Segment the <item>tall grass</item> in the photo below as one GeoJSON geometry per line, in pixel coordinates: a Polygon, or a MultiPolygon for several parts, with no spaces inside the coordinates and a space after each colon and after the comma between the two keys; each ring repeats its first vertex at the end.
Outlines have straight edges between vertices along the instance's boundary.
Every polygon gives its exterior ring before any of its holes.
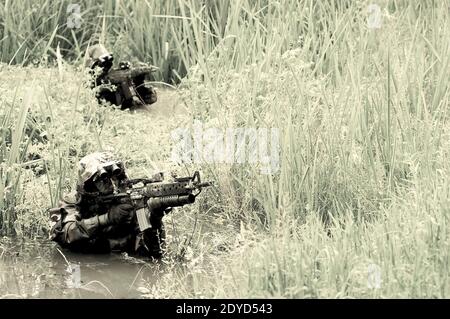
{"type": "MultiPolygon", "coordinates": [[[[355,7],[351,1],[316,3],[311,0],[278,2],[263,0],[254,1],[240,0],[213,1],[207,0],[198,1],[186,0],[157,1],[85,0],[76,2],[80,7],[81,21],[76,16],[73,21],[80,21],[79,28],[67,24],[74,16],[70,9],[68,0],[52,1],[40,0],[32,2],[5,0],[0,7],[0,61],[13,64],[36,64],[55,59],[57,44],[65,58],[77,61],[82,61],[87,45],[100,40],[120,59],[137,59],[153,63],[161,68],[155,78],[168,82],[177,81],[186,74],[186,70],[213,54],[217,45],[222,44],[229,48],[226,67],[237,67],[254,62],[267,53],[279,53],[300,42],[310,51],[309,57],[315,60],[326,60],[327,50],[332,50],[334,39],[341,37],[348,23],[348,18],[364,8],[363,1],[358,1],[355,7]],[[345,15],[338,18],[337,12],[345,12],[345,15]],[[314,36],[305,38],[305,34],[314,36]]],[[[329,67],[329,61],[323,61],[320,67],[329,67]]]]}
{"type": "Polygon", "coordinates": [[[25,131],[25,127],[28,110],[30,106],[31,92],[29,93],[19,109],[18,115],[16,119],[12,118],[14,107],[13,103],[8,109],[6,107],[1,119],[2,127],[0,146],[1,174],[0,193],[2,196],[0,197],[1,229],[1,233],[11,234],[13,231],[13,226],[16,219],[14,207],[16,198],[21,192],[21,159],[26,150],[22,147],[23,136],[25,131]]]}
{"type": "MultiPolygon", "coordinates": [[[[201,57],[186,84],[187,103],[194,108],[198,117],[209,123],[220,123],[221,127],[238,126],[247,127],[274,126],[282,129],[280,174],[270,177],[260,175],[258,167],[213,167],[219,173],[223,197],[221,203],[240,216],[269,230],[270,237],[246,238],[251,243],[231,259],[237,263],[224,268],[220,278],[198,275],[194,280],[200,282],[193,291],[187,284],[181,294],[224,296],[232,296],[337,297],[373,296],[382,297],[448,297],[448,232],[444,229],[448,222],[448,170],[448,161],[441,156],[447,152],[449,89],[449,11],[444,3],[411,1],[386,1],[383,25],[379,31],[366,28],[365,2],[341,2],[339,7],[332,2],[288,1],[281,8],[271,1],[264,12],[259,1],[255,6],[242,0],[237,14],[228,16],[227,28],[233,27],[233,17],[247,16],[236,20],[241,31],[235,34],[227,33],[211,55],[201,57]],[[368,265],[372,263],[379,265],[386,279],[381,290],[367,288],[368,265]],[[296,31],[290,13],[304,23],[296,31]],[[322,257],[311,257],[311,249],[317,250],[322,257]],[[296,37],[298,41],[285,42],[296,37]]],[[[203,25],[198,23],[190,35],[191,42],[201,43],[204,38],[203,25]]],[[[170,281],[180,288],[180,281],[170,281]]]]}
{"type": "MultiPolygon", "coordinates": [[[[120,58],[136,57],[161,67],[156,80],[181,81],[178,92],[188,107],[189,116],[164,123],[154,119],[151,132],[160,132],[159,144],[148,131],[148,123],[135,115],[110,109],[98,109],[83,89],[64,88],[53,79],[51,83],[73,98],[82,100],[69,104],[49,85],[48,99],[55,99],[61,111],[46,105],[52,120],[68,119],[66,110],[71,110],[69,123],[53,131],[63,136],[55,137],[51,151],[55,158],[49,182],[52,196],[66,186],[66,181],[56,182],[57,172],[64,169],[68,177],[74,177],[72,168],[78,157],[90,150],[112,146],[128,159],[133,173],[144,173],[148,167],[157,168],[171,148],[166,134],[171,128],[190,125],[195,118],[212,127],[274,127],[280,129],[280,171],[272,175],[261,175],[258,165],[204,165],[203,169],[218,181],[218,192],[204,205],[242,222],[235,242],[228,241],[230,252],[224,256],[215,252],[210,256],[215,273],[187,271],[160,283],[161,294],[254,297],[448,297],[449,284],[448,249],[449,135],[448,123],[450,52],[450,18],[445,1],[394,0],[378,2],[384,11],[381,29],[368,29],[366,9],[370,1],[282,1],[256,0],[202,1],[181,0],[177,1],[88,1],[80,3],[84,11],[82,28],[71,30],[65,27],[67,2],[41,2],[36,15],[27,15],[32,4],[25,1],[5,2],[1,8],[0,49],[2,61],[26,65],[36,58],[51,56],[58,41],[63,58],[81,62],[86,45],[98,37],[120,58]],[[367,268],[371,263],[380,266],[383,280],[382,289],[367,288],[367,268]],[[13,15],[12,7],[26,16],[13,15]],[[31,31],[43,34],[36,38],[31,31]]],[[[198,242],[198,255],[207,250],[210,243],[198,242]]]]}
{"type": "Polygon", "coordinates": [[[109,1],[85,0],[73,3],[79,5],[81,21],[70,9],[72,2],[67,0],[53,1],[41,0],[32,2],[5,0],[0,5],[0,61],[10,64],[39,64],[44,65],[50,61],[55,61],[57,44],[64,58],[78,62],[82,61],[88,45],[100,41],[104,43],[117,59],[135,59],[152,63],[160,67],[154,79],[168,82],[179,81],[190,65],[196,62],[196,57],[209,54],[217,42],[223,37],[229,2],[197,1],[141,1],[137,0],[129,1],[113,0],[109,1]],[[205,35],[196,33],[198,42],[189,42],[194,38],[189,38],[193,29],[193,24],[201,24],[205,35]],[[189,57],[186,51],[182,52],[177,49],[180,45],[198,53],[189,57]],[[77,22],[74,28],[70,21],[77,22]]]}
{"type": "Polygon", "coordinates": [[[33,68],[35,79],[30,83],[25,82],[29,77],[26,69],[19,71],[1,65],[2,91],[5,93],[0,100],[2,107],[0,111],[1,128],[0,141],[1,178],[0,189],[2,195],[0,199],[0,235],[18,235],[28,237],[42,237],[48,230],[48,220],[47,209],[56,205],[63,195],[73,186],[71,181],[76,173],[76,159],[70,157],[79,153],[86,154],[89,141],[79,137],[84,134],[83,130],[90,129],[91,125],[95,127],[94,146],[98,149],[98,130],[99,122],[95,121],[99,114],[90,114],[87,108],[81,114],[78,100],[92,97],[90,90],[80,95],[80,90],[84,83],[84,77],[76,78],[71,75],[72,85],[69,90],[65,82],[67,78],[67,70],[55,69],[48,71],[33,68]],[[23,84],[14,90],[15,83],[23,84]],[[59,94],[64,88],[66,96],[59,94]],[[62,113],[66,116],[63,121],[62,113]],[[78,128],[82,125],[83,129],[78,128]]]}
{"type": "MultiPolygon", "coordinates": [[[[376,214],[380,207],[388,204],[396,188],[411,179],[412,168],[418,165],[431,174],[434,169],[431,155],[438,150],[441,142],[441,129],[447,122],[447,108],[449,100],[448,77],[449,42],[444,39],[449,22],[448,11],[443,4],[425,4],[417,2],[396,2],[388,4],[389,14],[385,16],[383,28],[379,31],[367,29],[363,2],[342,2],[342,6],[326,3],[287,1],[282,8],[270,2],[265,12],[262,3],[253,4],[243,1],[237,16],[228,15],[227,27],[232,26],[235,17],[242,30],[231,45],[225,40],[215,48],[214,54],[199,60],[189,95],[195,97],[188,102],[206,119],[217,118],[223,127],[235,125],[250,127],[268,125],[283,128],[281,174],[273,179],[259,176],[257,167],[232,171],[244,191],[251,189],[254,195],[242,197],[258,199],[273,222],[288,208],[289,213],[300,218],[309,212],[317,212],[327,219],[329,215],[349,211],[360,217],[369,217],[376,214]],[[305,27],[291,30],[294,20],[290,20],[290,14],[301,20],[305,13],[305,27]],[[291,43],[291,50],[287,50],[287,42],[293,35],[307,40],[291,43]],[[252,19],[240,19],[240,14],[257,11],[252,19]],[[240,70],[234,77],[230,70],[240,70]]],[[[194,29],[189,37],[190,42],[201,43],[204,36],[201,23],[193,24],[194,29]]],[[[250,200],[240,207],[245,211],[251,210],[250,200]]]]}

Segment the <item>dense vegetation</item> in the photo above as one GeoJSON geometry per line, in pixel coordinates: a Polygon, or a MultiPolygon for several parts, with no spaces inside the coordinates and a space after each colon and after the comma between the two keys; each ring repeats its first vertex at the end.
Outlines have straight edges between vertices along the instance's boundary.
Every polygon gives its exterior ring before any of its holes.
{"type": "MultiPolygon", "coordinates": [[[[280,170],[272,175],[262,175],[257,164],[188,164],[189,169],[201,167],[205,175],[217,181],[217,187],[207,193],[197,207],[189,209],[182,231],[192,231],[189,216],[202,215],[220,225],[186,244],[192,254],[186,260],[187,268],[162,275],[157,285],[148,286],[147,297],[200,297],[449,297],[450,128],[449,124],[450,80],[450,25],[448,1],[399,0],[377,1],[382,10],[381,28],[368,28],[368,1],[257,0],[203,1],[79,1],[83,18],[80,28],[67,28],[67,1],[4,1],[0,1],[0,94],[0,186],[1,232],[36,238],[47,232],[45,209],[73,186],[77,162],[83,154],[99,149],[113,149],[123,157],[133,175],[149,175],[155,170],[187,170],[170,162],[171,131],[180,127],[191,127],[196,119],[208,127],[280,128],[280,170]],[[154,79],[176,85],[176,91],[159,91],[178,101],[180,107],[162,113],[121,111],[111,107],[99,107],[85,84],[85,74],[80,68],[88,42],[102,40],[118,58],[142,60],[161,67],[154,79]],[[379,287],[368,286],[368,274],[374,266],[382,276],[379,287]]],[[[153,106],[164,109],[164,103],[153,106]]]]}

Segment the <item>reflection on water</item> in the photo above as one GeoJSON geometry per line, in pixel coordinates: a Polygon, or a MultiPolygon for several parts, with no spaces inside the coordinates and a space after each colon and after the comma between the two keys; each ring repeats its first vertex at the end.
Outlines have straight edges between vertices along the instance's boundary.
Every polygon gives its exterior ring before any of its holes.
{"type": "Polygon", "coordinates": [[[154,283],[163,270],[163,264],[159,262],[145,261],[129,257],[125,254],[88,255],[76,254],[60,249],[58,245],[48,240],[17,243],[7,238],[0,240],[0,298],[139,298],[144,286],[148,287],[154,283]]]}

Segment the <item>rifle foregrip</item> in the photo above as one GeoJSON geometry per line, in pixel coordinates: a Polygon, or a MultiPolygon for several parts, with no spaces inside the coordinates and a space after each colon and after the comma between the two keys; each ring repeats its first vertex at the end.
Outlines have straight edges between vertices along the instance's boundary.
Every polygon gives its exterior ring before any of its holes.
{"type": "Polygon", "coordinates": [[[195,202],[195,197],[192,193],[187,195],[173,195],[161,197],[156,197],[150,198],[148,202],[148,206],[150,210],[161,209],[167,208],[170,207],[175,207],[182,206],[187,204],[191,204],[195,202]]]}

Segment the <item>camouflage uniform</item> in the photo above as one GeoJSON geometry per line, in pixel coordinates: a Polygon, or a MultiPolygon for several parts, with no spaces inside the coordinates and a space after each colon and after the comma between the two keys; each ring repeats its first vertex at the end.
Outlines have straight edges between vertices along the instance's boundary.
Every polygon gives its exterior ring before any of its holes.
{"type": "Polygon", "coordinates": [[[99,194],[92,187],[92,182],[105,167],[110,167],[112,163],[120,168],[120,180],[128,179],[122,163],[112,154],[107,152],[89,154],[80,161],[79,174],[76,193],[68,196],[61,200],[58,207],[51,210],[51,239],[65,248],[79,252],[93,253],[117,251],[160,258],[163,252],[165,236],[164,227],[161,216],[151,219],[152,228],[140,233],[134,211],[130,207],[129,220],[123,223],[113,223],[108,217],[114,209],[114,205],[99,205],[95,203],[95,196],[99,194]]]}

